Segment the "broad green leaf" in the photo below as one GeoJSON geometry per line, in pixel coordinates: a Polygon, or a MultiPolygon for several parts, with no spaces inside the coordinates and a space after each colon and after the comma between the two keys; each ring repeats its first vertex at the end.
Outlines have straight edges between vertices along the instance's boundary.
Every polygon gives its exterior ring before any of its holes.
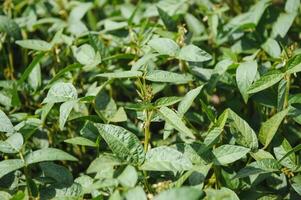
{"type": "Polygon", "coordinates": [[[61,103],[60,109],[59,122],[59,126],[60,130],[63,130],[66,122],[67,122],[68,117],[72,110],[75,105],[76,105],[77,101],[70,100],[72,101],[67,101],[62,104],[61,103]]]}
{"type": "Polygon", "coordinates": [[[232,120],[231,123],[233,125],[237,132],[234,133],[234,137],[235,137],[237,141],[235,141],[239,144],[249,148],[252,150],[257,150],[258,146],[258,140],[256,134],[253,129],[249,126],[249,124],[238,115],[230,109],[227,110],[228,114],[228,117],[232,120]]]}
{"type": "Polygon", "coordinates": [[[178,106],[178,114],[179,116],[183,116],[186,113],[193,103],[194,99],[198,96],[203,87],[204,86],[200,86],[194,89],[189,91],[184,97],[181,101],[178,106]]]}
{"type": "Polygon", "coordinates": [[[132,166],[130,165],[129,164],[117,178],[121,185],[125,187],[134,187],[136,184],[138,180],[138,175],[136,169],[132,166]]]}
{"type": "Polygon", "coordinates": [[[281,38],[285,37],[295,18],[297,14],[298,13],[281,13],[277,19],[277,20],[273,25],[271,35],[274,38],[278,36],[283,37],[281,38]]]}
{"type": "Polygon", "coordinates": [[[274,159],[274,156],[270,153],[269,152],[262,149],[259,149],[259,150],[255,152],[251,152],[250,154],[256,161],[268,158],[270,159],[274,159]]]}
{"type": "Polygon", "coordinates": [[[103,138],[109,146],[110,148],[113,152],[115,154],[121,159],[133,164],[138,165],[143,163],[145,156],[145,154],[142,146],[139,140],[136,135],[135,135],[129,131],[121,127],[113,125],[94,123],[95,127],[98,129],[99,133],[103,138]]]}
{"type": "Polygon", "coordinates": [[[75,137],[73,138],[64,140],[64,142],[72,144],[79,145],[87,146],[96,147],[96,146],[95,142],[94,142],[89,139],[82,137],[75,137]]]}
{"type": "Polygon", "coordinates": [[[218,189],[213,189],[211,188],[205,189],[206,197],[206,199],[211,200],[239,200],[239,198],[235,192],[225,187],[221,187],[223,188],[216,190],[218,189]]]}
{"type": "Polygon", "coordinates": [[[295,152],[299,151],[300,149],[301,151],[301,144],[299,144],[290,150],[283,156],[281,157],[283,158],[279,159],[279,162],[283,162],[281,161],[283,160],[295,152]]]}
{"type": "Polygon", "coordinates": [[[295,56],[290,59],[287,64],[287,69],[286,73],[290,74],[300,72],[301,70],[301,54],[299,54],[295,56]]]}
{"type": "Polygon", "coordinates": [[[43,149],[37,150],[30,153],[26,155],[25,160],[26,164],[28,165],[41,162],[47,161],[66,160],[73,161],[77,161],[77,158],[59,149],[51,148],[45,148],[43,149]]]}
{"type": "Polygon", "coordinates": [[[147,200],[147,197],[142,187],[140,186],[138,186],[134,188],[127,191],[125,195],[126,200],[147,200]]]}
{"type": "Polygon", "coordinates": [[[226,165],[234,162],[240,159],[246,155],[250,150],[249,148],[245,148],[245,147],[227,144],[220,146],[215,149],[213,149],[213,153],[215,157],[213,161],[216,165],[226,165]]]}
{"type": "Polygon", "coordinates": [[[10,133],[14,132],[14,127],[10,120],[4,112],[0,109],[0,132],[3,132],[10,133]]]}
{"type": "Polygon", "coordinates": [[[287,114],[288,113],[288,109],[282,110],[284,111],[279,112],[263,123],[262,124],[259,133],[258,138],[259,136],[259,141],[264,145],[264,149],[265,148],[269,145],[277,131],[281,123],[287,114]]]}
{"type": "Polygon", "coordinates": [[[18,153],[20,150],[23,144],[24,140],[23,141],[23,137],[20,133],[16,133],[10,136],[4,141],[0,141],[0,152],[7,153],[18,153]]]}
{"type": "Polygon", "coordinates": [[[278,112],[282,110],[284,107],[286,93],[287,85],[288,83],[286,79],[282,79],[279,83],[278,85],[278,89],[277,93],[278,91],[277,100],[277,110],[278,112]]]}
{"type": "Polygon", "coordinates": [[[128,119],[125,111],[123,107],[119,107],[118,109],[112,117],[112,118],[109,119],[110,122],[124,122],[128,120],[126,119],[128,119]]]}
{"type": "Polygon", "coordinates": [[[293,150],[293,149],[289,143],[286,139],[283,139],[283,140],[280,146],[273,148],[275,156],[279,162],[280,159],[282,159],[280,163],[284,166],[288,168],[293,170],[297,168],[296,157],[295,153],[291,153],[290,155],[283,159],[281,158],[284,156],[289,152],[293,150]]]}
{"type": "Polygon", "coordinates": [[[186,126],[181,119],[175,112],[170,109],[166,107],[161,107],[159,111],[159,114],[164,118],[166,122],[173,126],[177,131],[185,137],[194,138],[196,138],[195,137],[190,129],[187,127],[186,126]]]}
{"type": "Polygon", "coordinates": [[[180,152],[175,149],[165,146],[161,146],[152,149],[147,152],[145,161],[141,167],[140,168],[141,170],[152,171],[169,171],[176,172],[189,170],[192,168],[192,164],[188,158],[187,158],[180,152]]]}
{"type": "Polygon", "coordinates": [[[180,97],[173,96],[169,97],[162,97],[156,100],[154,104],[155,106],[155,107],[159,108],[163,106],[170,106],[175,104],[180,101],[181,101],[182,98],[180,97]]]}
{"type": "Polygon", "coordinates": [[[0,16],[0,32],[7,33],[7,34],[15,39],[20,39],[21,37],[21,32],[20,28],[16,22],[12,19],[8,18],[7,16],[1,15],[0,16]]]}
{"type": "Polygon", "coordinates": [[[24,167],[24,162],[20,159],[8,159],[10,160],[6,160],[0,161],[0,178],[1,178],[5,175],[16,170],[21,168],[24,167]]]}
{"type": "Polygon", "coordinates": [[[53,46],[49,43],[45,41],[41,40],[32,39],[28,39],[26,40],[17,40],[16,43],[17,44],[22,47],[28,49],[30,49],[40,51],[50,51],[52,47],[53,46]]]}
{"type": "Polygon", "coordinates": [[[120,78],[118,79],[125,78],[137,78],[142,76],[144,74],[140,71],[119,71],[121,72],[117,71],[119,72],[107,73],[105,73],[96,75],[96,77],[114,78],[120,78]]]}
{"type": "Polygon", "coordinates": [[[161,55],[166,55],[173,56],[173,57],[177,56],[180,50],[180,49],[177,43],[170,39],[166,38],[157,38],[150,40],[148,44],[150,45],[149,46],[159,53],[161,55]]]}
{"type": "Polygon", "coordinates": [[[148,72],[145,77],[145,79],[154,82],[162,82],[178,84],[184,84],[192,81],[193,79],[191,75],[187,75],[171,72],[160,70],[155,70],[148,72]]]}
{"type": "Polygon", "coordinates": [[[157,7],[158,12],[164,24],[167,29],[167,30],[176,32],[177,30],[177,25],[176,23],[171,16],[162,9],[159,7],[157,7]]]}
{"type": "Polygon", "coordinates": [[[272,86],[281,80],[284,76],[284,74],[278,71],[273,71],[270,73],[268,73],[262,76],[251,85],[248,90],[248,94],[256,93],[266,89],[272,86]]]}
{"type": "Polygon", "coordinates": [[[65,83],[61,82],[53,85],[49,90],[46,97],[43,101],[43,103],[56,103],[63,102],[71,100],[76,100],[78,96],[77,97],[77,92],[75,87],[70,83],[65,83]]]}
{"type": "Polygon", "coordinates": [[[257,70],[257,62],[255,61],[249,61],[241,63],[240,63],[236,71],[236,80],[238,88],[240,92],[241,93],[245,103],[247,103],[249,95],[248,92],[249,87],[250,87],[254,80],[256,76],[257,70]]]}
{"type": "Polygon", "coordinates": [[[189,13],[186,13],[185,18],[186,24],[187,22],[188,29],[192,32],[193,32],[194,35],[199,35],[203,33],[204,33],[205,29],[205,27],[203,23],[193,15],[189,13]]]}
{"type": "Polygon", "coordinates": [[[285,11],[288,13],[297,13],[300,5],[300,0],[287,0],[285,6],[285,11]]]}
{"type": "Polygon", "coordinates": [[[42,77],[40,64],[36,64],[38,65],[34,67],[30,73],[28,77],[28,83],[32,89],[36,91],[41,85],[42,83],[42,77]]]}
{"type": "Polygon", "coordinates": [[[43,58],[43,56],[46,54],[43,52],[41,53],[36,56],[35,57],[33,60],[23,73],[19,80],[18,79],[18,84],[20,85],[28,78],[30,74],[34,69],[34,68],[38,67],[39,63],[43,58]]]}
{"type": "Polygon", "coordinates": [[[183,47],[182,47],[177,58],[183,60],[194,62],[204,62],[212,59],[211,55],[206,52],[198,47],[194,45],[191,44],[183,47]]]}
{"type": "Polygon", "coordinates": [[[267,158],[268,159],[263,159],[253,162],[249,164],[244,168],[239,171],[235,177],[236,178],[242,178],[247,177],[251,175],[258,174],[266,173],[275,172],[279,171],[281,169],[281,165],[275,159],[267,158]]]}
{"type": "Polygon", "coordinates": [[[77,48],[78,47],[73,46],[72,48],[73,54],[76,59],[80,64],[85,65],[93,65],[95,63],[97,64],[101,62],[99,55],[98,57],[93,48],[93,47],[87,44],[85,44],[81,46],[77,48]]]}
{"type": "Polygon", "coordinates": [[[211,147],[216,143],[223,130],[224,129],[222,129],[218,127],[213,128],[215,129],[210,130],[208,134],[206,136],[204,140],[204,144],[208,147],[210,148],[211,147]]]}
{"type": "Polygon", "coordinates": [[[276,40],[272,39],[273,38],[268,38],[266,42],[261,46],[265,52],[266,51],[271,57],[276,58],[278,58],[279,57],[281,53],[281,49],[279,45],[276,40]]]}
{"type": "Polygon", "coordinates": [[[155,196],[154,200],[170,200],[168,199],[177,200],[182,200],[186,199],[193,200],[199,200],[200,198],[203,194],[202,190],[195,188],[186,186],[186,187],[177,188],[173,188],[162,192],[155,196]]]}
{"type": "Polygon", "coordinates": [[[299,175],[294,177],[290,180],[292,180],[292,184],[291,185],[296,192],[300,195],[301,195],[301,175],[299,175]]]}
{"type": "Polygon", "coordinates": [[[87,173],[96,173],[100,171],[105,168],[108,168],[121,165],[124,164],[121,161],[112,155],[108,154],[103,154],[99,156],[99,157],[92,161],[90,165],[87,170],[87,173]]]}

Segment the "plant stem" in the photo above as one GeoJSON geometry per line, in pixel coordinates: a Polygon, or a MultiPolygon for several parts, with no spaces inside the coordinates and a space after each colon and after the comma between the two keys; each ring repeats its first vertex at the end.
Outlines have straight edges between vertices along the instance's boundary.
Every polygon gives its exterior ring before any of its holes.
{"type": "Polygon", "coordinates": [[[285,78],[287,82],[286,85],[285,98],[283,108],[284,109],[288,107],[289,94],[290,84],[290,76],[292,75],[288,74],[285,78]]]}
{"type": "Polygon", "coordinates": [[[19,155],[21,159],[24,163],[24,173],[26,181],[27,188],[29,197],[31,200],[32,195],[31,188],[30,190],[29,175],[28,168],[22,153],[20,150],[19,155]]]}
{"type": "Polygon", "coordinates": [[[146,110],[146,120],[144,124],[144,134],[145,138],[144,143],[144,148],[145,152],[147,152],[150,139],[151,135],[150,130],[149,131],[152,116],[153,112],[154,111],[150,111],[146,110]]]}

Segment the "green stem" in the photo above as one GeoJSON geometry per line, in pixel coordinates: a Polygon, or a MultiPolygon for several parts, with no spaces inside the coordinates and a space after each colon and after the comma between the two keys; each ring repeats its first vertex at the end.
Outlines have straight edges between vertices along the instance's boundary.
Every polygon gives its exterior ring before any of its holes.
{"type": "Polygon", "coordinates": [[[24,173],[26,181],[27,188],[29,197],[31,200],[32,194],[30,187],[29,178],[29,174],[28,167],[23,156],[22,152],[20,150],[19,155],[21,159],[24,163],[24,173]]]}
{"type": "Polygon", "coordinates": [[[287,108],[288,106],[289,95],[290,85],[290,76],[292,75],[288,74],[285,78],[287,82],[286,85],[285,98],[284,103],[283,107],[284,105],[283,109],[287,108]]]}
{"type": "Polygon", "coordinates": [[[146,120],[144,124],[144,134],[145,138],[144,143],[144,148],[145,152],[147,152],[149,143],[151,136],[150,129],[149,131],[152,116],[153,112],[154,111],[150,111],[146,110],[146,120]]]}

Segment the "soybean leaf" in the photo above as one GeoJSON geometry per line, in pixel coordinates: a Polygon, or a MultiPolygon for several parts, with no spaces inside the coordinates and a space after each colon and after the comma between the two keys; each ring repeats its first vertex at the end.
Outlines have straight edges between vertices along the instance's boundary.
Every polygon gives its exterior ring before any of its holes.
{"type": "Polygon", "coordinates": [[[175,112],[168,108],[163,106],[163,107],[160,108],[159,113],[165,120],[167,122],[175,128],[181,134],[186,137],[192,138],[196,138],[195,137],[189,128],[186,127],[186,126],[181,119],[175,112]]]}
{"type": "Polygon", "coordinates": [[[25,160],[26,164],[28,165],[45,161],[65,160],[73,161],[77,161],[77,158],[59,149],[51,148],[46,148],[38,150],[37,150],[30,153],[26,155],[25,160]]]}
{"type": "Polygon", "coordinates": [[[63,130],[64,127],[66,122],[67,122],[68,117],[74,106],[76,105],[77,101],[70,100],[72,101],[67,101],[62,104],[61,103],[60,109],[59,122],[59,126],[60,130],[63,130]]]}
{"type": "Polygon", "coordinates": [[[158,12],[165,26],[166,26],[167,30],[171,31],[175,31],[173,32],[177,31],[177,25],[175,21],[173,20],[171,16],[159,7],[157,7],[158,12]]]}
{"type": "Polygon", "coordinates": [[[273,71],[271,72],[266,74],[261,77],[252,84],[249,88],[247,93],[250,94],[259,92],[268,88],[272,86],[281,80],[284,76],[284,74],[278,71],[273,71]]]}
{"type": "Polygon", "coordinates": [[[122,165],[122,162],[118,159],[112,155],[108,154],[104,154],[102,155],[101,155],[91,162],[91,163],[87,170],[87,173],[95,173],[101,171],[101,169],[106,168],[122,165]]]}
{"type": "Polygon", "coordinates": [[[145,79],[154,82],[164,82],[169,83],[182,84],[187,83],[193,80],[192,76],[188,75],[180,74],[177,73],[160,70],[154,70],[149,72],[148,72],[145,77],[145,79]]]}
{"type": "Polygon", "coordinates": [[[239,198],[235,192],[228,188],[224,187],[222,187],[222,188],[218,190],[210,188],[209,188],[205,190],[206,194],[206,197],[209,199],[224,199],[239,200],[239,198]]]}
{"type": "Polygon", "coordinates": [[[276,37],[279,36],[283,38],[287,33],[293,22],[296,16],[296,13],[281,13],[277,19],[277,20],[273,25],[271,35],[272,37],[276,37]]]}
{"type": "Polygon", "coordinates": [[[282,110],[284,111],[279,112],[263,123],[261,126],[258,137],[259,137],[259,141],[264,145],[264,149],[265,148],[269,145],[277,131],[280,125],[284,118],[287,114],[289,109],[282,110]]]}
{"type": "Polygon", "coordinates": [[[178,114],[179,116],[183,116],[188,110],[191,106],[194,100],[199,94],[201,90],[203,87],[204,86],[200,86],[194,89],[189,91],[184,97],[181,101],[178,106],[178,114]]]}
{"type": "Polygon", "coordinates": [[[276,172],[280,170],[281,166],[277,161],[277,160],[269,158],[265,158],[267,159],[262,159],[251,163],[249,164],[244,168],[239,171],[235,177],[236,178],[242,178],[247,177],[251,175],[258,174],[274,172],[276,172]]]}
{"type": "Polygon", "coordinates": [[[10,133],[14,132],[14,127],[10,120],[4,112],[0,109],[0,131],[3,132],[10,133]]]}
{"type": "Polygon", "coordinates": [[[206,52],[198,47],[194,45],[191,44],[183,47],[182,47],[177,58],[183,60],[194,62],[204,62],[212,59],[211,55],[206,52]]]}
{"type": "Polygon", "coordinates": [[[273,38],[268,38],[268,39],[262,46],[262,47],[270,56],[274,58],[278,58],[279,57],[281,53],[281,49],[279,45],[276,40],[272,39],[273,38]]]}
{"type": "Polygon", "coordinates": [[[246,61],[248,62],[240,63],[236,71],[236,80],[238,88],[240,92],[241,93],[245,103],[247,103],[249,95],[248,94],[248,90],[251,85],[253,82],[256,76],[257,70],[257,62],[255,61],[246,61]]]}
{"type": "Polygon", "coordinates": [[[234,112],[230,109],[228,109],[227,112],[228,112],[228,116],[232,121],[232,123],[235,128],[237,132],[233,135],[236,139],[238,144],[239,144],[252,149],[253,150],[257,150],[258,146],[258,140],[256,134],[253,129],[249,126],[249,124],[234,112]]]}
{"type": "Polygon", "coordinates": [[[60,82],[62,83],[57,83],[52,86],[49,90],[46,97],[43,101],[43,103],[56,103],[63,102],[71,100],[76,100],[77,98],[77,92],[75,87],[70,83],[64,83],[60,82]]]}
{"type": "Polygon", "coordinates": [[[21,32],[20,28],[16,22],[12,19],[6,16],[0,15],[0,32],[4,32],[15,39],[20,39],[21,37],[21,32]]]}
{"type": "Polygon", "coordinates": [[[138,165],[143,163],[145,156],[145,154],[142,146],[139,140],[136,135],[135,135],[129,131],[121,127],[113,125],[94,123],[95,127],[98,129],[99,133],[103,138],[109,146],[113,152],[117,156],[121,159],[133,164],[138,165]]]}
{"type": "Polygon", "coordinates": [[[121,72],[105,73],[96,75],[96,77],[100,77],[113,78],[135,78],[140,77],[144,74],[140,71],[119,71],[121,72]]]}
{"type": "Polygon", "coordinates": [[[10,159],[8,160],[4,160],[0,162],[0,178],[1,178],[5,175],[16,170],[21,168],[24,167],[24,162],[20,159],[10,159]]]}
{"type": "Polygon", "coordinates": [[[215,127],[214,129],[210,130],[208,134],[206,136],[204,140],[204,144],[208,147],[210,148],[211,147],[216,143],[221,133],[222,133],[223,129],[219,128],[220,127],[215,127]]]}
{"type": "Polygon", "coordinates": [[[154,104],[155,104],[155,106],[159,108],[163,106],[169,106],[175,104],[180,101],[181,101],[182,98],[181,97],[177,97],[173,96],[171,97],[163,97],[156,100],[154,104]]]}
{"type": "Polygon", "coordinates": [[[193,200],[197,200],[202,196],[203,192],[197,188],[189,187],[185,186],[187,187],[175,188],[173,188],[160,193],[156,196],[155,196],[154,200],[165,200],[169,199],[178,200],[186,199],[193,200]]]}
{"type": "Polygon", "coordinates": [[[24,140],[23,141],[23,137],[20,133],[16,133],[10,136],[4,141],[0,141],[0,152],[7,153],[18,153],[20,150],[23,144],[24,140]]]}
{"type": "Polygon", "coordinates": [[[146,156],[145,161],[141,167],[140,166],[141,170],[152,171],[171,171],[175,172],[189,170],[192,168],[192,163],[180,152],[175,149],[165,146],[161,146],[152,149],[147,152],[146,156]]]}
{"type": "Polygon", "coordinates": [[[301,70],[301,54],[299,54],[295,56],[290,59],[287,64],[287,69],[286,73],[290,74],[300,72],[301,70]]]}
{"type": "Polygon", "coordinates": [[[280,163],[284,166],[288,168],[293,170],[297,168],[296,157],[295,153],[291,153],[290,155],[283,159],[282,158],[289,152],[293,150],[293,149],[289,143],[286,139],[283,139],[283,140],[280,146],[273,148],[275,156],[279,162],[280,159],[282,159],[280,163]]]}
{"type": "Polygon", "coordinates": [[[180,50],[180,49],[177,43],[170,39],[166,38],[156,38],[151,40],[150,40],[148,44],[152,48],[160,54],[162,55],[166,55],[173,56],[173,57],[177,56],[180,50]]]}
{"type": "Polygon", "coordinates": [[[126,200],[147,200],[147,197],[142,187],[140,186],[138,186],[134,188],[127,191],[125,195],[126,200]]]}
{"type": "Polygon", "coordinates": [[[224,165],[232,163],[240,159],[246,155],[250,150],[251,149],[240,146],[226,144],[221,146],[220,146],[213,150],[213,153],[215,157],[213,161],[215,165],[224,165]]]}
{"type": "Polygon", "coordinates": [[[50,51],[52,47],[53,46],[49,43],[45,41],[41,40],[32,39],[28,39],[26,40],[17,40],[16,43],[17,44],[22,47],[28,49],[30,49],[40,51],[50,51]]]}
{"type": "Polygon", "coordinates": [[[72,144],[79,145],[87,146],[96,147],[96,146],[95,142],[94,142],[89,139],[82,137],[75,137],[73,138],[72,138],[64,140],[64,142],[72,144]]]}
{"type": "Polygon", "coordinates": [[[138,175],[136,169],[132,166],[130,165],[129,164],[117,178],[121,185],[125,187],[134,187],[136,184],[138,179],[138,175]]]}

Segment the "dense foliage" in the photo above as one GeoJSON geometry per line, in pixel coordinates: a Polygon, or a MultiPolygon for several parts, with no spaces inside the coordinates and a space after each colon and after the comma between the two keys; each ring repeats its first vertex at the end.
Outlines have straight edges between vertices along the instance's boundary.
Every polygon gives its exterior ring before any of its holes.
{"type": "Polygon", "coordinates": [[[301,135],[301,51],[300,46],[301,33],[300,0],[163,0],[159,1],[117,0],[74,1],[64,0],[3,0],[0,7],[0,200],[51,199],[167,200],[187,200],[208,199],[212,200],[259,199],[301,199],[301,169],[300,165],[301,135]]]}

